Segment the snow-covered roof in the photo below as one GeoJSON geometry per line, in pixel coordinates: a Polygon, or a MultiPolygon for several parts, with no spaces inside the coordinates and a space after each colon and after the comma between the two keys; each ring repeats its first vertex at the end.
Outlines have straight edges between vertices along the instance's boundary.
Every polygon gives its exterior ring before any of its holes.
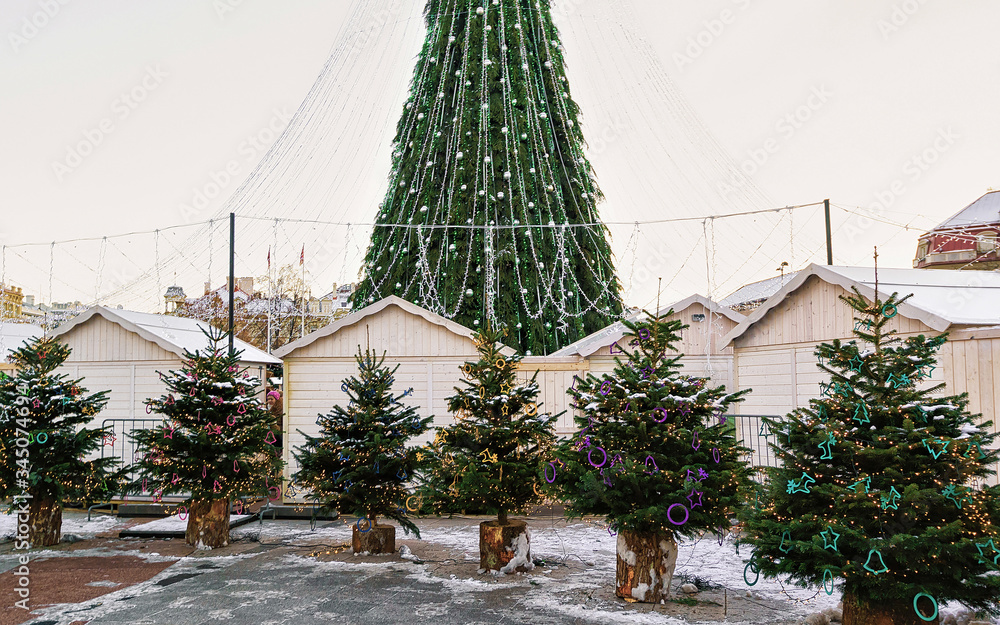
{"type": "MultiPolygon", "coordinates": [[[[880,268],[878,272],[878,297],[884,299],[895,292],[902,296],[913,294],[905,303],[899,306],[899,313],[908,318],[919,320],[932,329],[943,332],[954,325],[971,326],[991,326],[1000,324],[1000,272],[967,270],[953,271],[914,269],[880,268]]],[[[863,295],[871,299],[875,297],[875,270],[870,267],[843,267],[812,264],[797,274],[734,329],[723,340],[724,346],[740,336],[777,306],[791,293],[797,290],[812,276],[848,290],[856,286],[863,295]]]]}
{"type": "Polygon", "coordinates": [[[295,305],[291,300],[284,298],[273,300],[261,298],[251,300],[246,304],[245,311],[250,314],[255,314],[266,315],[270,305],[272,314],[289,314],[298,311],[295,305]]]}
{"type": "MultiPolygon", "coordinates": [[[[196,319],[107,308],[102,306],[97,306],[89,309],[69,322],[59,327],[52,335],[59,336],[67,333],[77,326],[85,323],[94,316],[100,316],[158,345],[164,349],[183,357],[185,351],[205,350],[207,342],[202,330],[209,330],[210,325],[196,319]]],[[[281,364],[280,360],[239,339],[234,339],[234,349],[241,352],[240,361],[258,364],[281,364]]]]}
{"type": "Polygon", "coordinates": [[[790,272],[782,276],[777,276],[745,285],[741,287],[720,301],[720,305],[727,308],[750,303],[766,299],[772,296],[793,278],[799,272],[790,272]]]}
{"type": "Polygon", "coordinates": [[[12,352],[22,346],[27,340],[42,336],[44,331],[41,327],[35,325],[6,322],[0,322],[0,362],[5,361],[12,352]]]}
{"type": "MultiPolygon", "coordinates": [[[[554,357],[577,356],[586,357],[620,340],[628,330],[620,320],[577,341],[551,354],[554,357]]],[[[720,305],[705,297],[698,294],[695,294],[663,308],[657,314],[664,315],[671,310],[680,313],[696,303],[700,304],[715,313],[723,315],[738,323],[743,320],[744,316],[720,305]]],[[[644,316],[641,312],[627,317],[630,321],[643,318],[644,316]]]]}
{"type": "Polygon", "coordinates": [[[985,194],[948,219],[937,226],[934,230],[961,228],[1000,223],[1000,191],[992,191],[985,194]]]}
{"type": "MultiPolygon", "coordinates": [[[[343,328],[356,324],[368,317],[376,314],[390,306],[397,306],[407,312],[420,317],[431,323],[442,327],[456,334],[473,340],[474,331],[464,326],[421,307],[397,296],[391,295],[368,306],[345,316],[337,321],[307,335],[276,350],[274,354],[282,358],[286,357],[296,350],[311,344],[320,339],[334,334],[343,328]]],[[[507,346],[503,346],[500,350],[504,355],[509,356],[517,352],[507,346]]]]}

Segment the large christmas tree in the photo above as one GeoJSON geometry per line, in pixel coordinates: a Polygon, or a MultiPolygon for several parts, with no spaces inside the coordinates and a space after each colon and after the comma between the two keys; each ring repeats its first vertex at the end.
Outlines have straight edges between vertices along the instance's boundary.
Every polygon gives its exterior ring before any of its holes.
{"type": "Polygon", "coordinates": [[[105,430],[86,427],[106,405],[108,390],[91,394],[81,385],[82,379],[73,380],[56,372],[70,354],[70,348],[51,338],[36,338],[14,351],[10,358],[17,368],[14,377],[0,375],[0,499],[13,498],[12,508],[27,508],[28,533],[25,540],[18,531],[18,543],[26,542],[35,547],[55,545],[60,541],[63,505],[68,501],[87,502],[104,498],[118,491],[123,470],[114,466],[120,462],[115,457],[84,459],[100,449],[105,430]]]}
{"type": "Polygon", "coordinates": [[[617,595],[629,599],[657,603],[669,595],[677,552],[676,536],[698,536],[704,532],[726,534],[731,517],[750,488],[750,470],[743,456],[749,451],[737,443],[734,426],[723,414],[748,391],[727,393],[723,386],[712,386],[709,380],[681,374],[681,355],[674,350],[681,330],[686,327],[681,321],[666,319],[672,312],[662,316],[648,314],[641,322],[623,321],[628,330],[617,346],[624,356],[617,357],[614,372],[597,377],[591,374],[569,391],[580,414],[576,418],[580,431],[560,446],[557,460],[544,466],[545,479],[567,499],[567,515],[603,517],[617,535],[617,595]]]}
{"type": "Polygon", "coordinates": [[[470,327],[508,327],[506,342],[524,353],[546,354],[604,327],[620,316],[623,308],[605,227],[600,222],[596,205],[603,199],[586,156],[578,108],[570,96],[562,49],[547,0],[428,0],[425,13],[428,31],[394,141],[393,166],[389,188],[380,209],[365,263],[364,278],[353,298],[356,308],[394,294],[470,327]]]}
{"type": "Polygon", "coordinates": [[[182,369],[161,376],[169,393],[146,401],[149,410],[165,417],[161,428],[133,432],[140,458],[137,464],[141,476],[132,486],[133,492],[152,492],[158,500],[165,494],[189,494],[184,506],[188,508],[186,543],[201,548],[213,548],[228,545],[231,501],[242,497],[268,497],[274,501],[281,497],[280,475],[283,462],[280,458],[279,427],[258,397],[260,381],[239,368],[240,352],[229,352],[222,343],[227,335],[214,330],[206,335],[208,344],[205,350],[186,351],[182,369]]]}
{"type": "Polygon", "coordinates": [[[378,524],[378,516],[397,520],[407,532],[413,531],[419,538],[419,529],[405,514],[406,491],[404,486],[416,469],[418,451],[405,445],[408,440],[425,432],[433,418],[420,419],[416,408],[401,402],[411,391],[395,394],[392,389],[399,364],[392,368],[385,365],[385,354],[378,358],[369,348],[362,352],[359,348],[356,358],[360,377],[348,377],[342,385],[350,400],[346,409],[337,404],[329,414],[318,416],[321,436],[305,436],[306,442],[295,455],[301,467],[294,477],[297,482],[311,489],[314,498],[322,503],[323,508],[356,515],[359,519],[353,530],[352,544],[354,552],[389,553],[395,551],[395,527],[378,524]]]}
{"type": "Polygon", "coordinates": [[[855,341],[823,343],[816,350],[821,369],[831,376],[820,397],[781,420],[768,420],[779,442],[772,445],[782,467],[771,470],[769,485],[757,506],[748,510],[746,541],[754,547],[746,576],[782,576],[832,592],[835,586],[843,589],[845,625],[937,622],[937,602],[957,600],[977,609],[987,609],[1000,598],[1000,535],[996,528],[998,501],[995,487],[978,490],[973,484],[991,474],[997,459],[991,422],[976,423],[978,415],[969,414],[967,395],[944,396],[944,385],[918,385],[936,366],[936,355],[946,336],[898,338],[888,326],[905,298],[868,301],[858,291],[843,298],[856,314],[855,341]]]}

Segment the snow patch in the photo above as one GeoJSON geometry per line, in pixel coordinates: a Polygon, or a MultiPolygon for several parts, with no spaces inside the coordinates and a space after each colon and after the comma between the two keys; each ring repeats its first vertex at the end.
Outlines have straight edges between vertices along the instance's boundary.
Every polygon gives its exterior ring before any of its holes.
{"type": "Polygon", "coordinates": [[[409,547],[404,545],[399,548],[399,554],[400,558],[411,561],[419,561],[419,558],[413,554],[409,547]]]}
{"type": "Polygon", "coordinates": [[[512,545],[507,547],[507,551],[513,551],[514,555],[508,564],[501,568],[500,572],[505,574],[512,573],[518,568],[521,567],[528,571],[533,569],[534,565],[530,558],[530,529],[526,528],[524,532],[520,534],[513,540],[512,545]]]}
{"type": "Polygon", "coordinates": [[[648,584],[643,583],[639,583],[636,587],[631,590],[631,596],[635,599],[639,601],[644,601],[647,591],[652,587],[648,584]]]}
{"type": "Polygon", "coordinates": [[[630,566],[635,566],[637,561],[637,556],[634,551],[629,550],[626,542],[620,533],[617,538],[617,551],[618,557],[628,564],[630,566]]]}

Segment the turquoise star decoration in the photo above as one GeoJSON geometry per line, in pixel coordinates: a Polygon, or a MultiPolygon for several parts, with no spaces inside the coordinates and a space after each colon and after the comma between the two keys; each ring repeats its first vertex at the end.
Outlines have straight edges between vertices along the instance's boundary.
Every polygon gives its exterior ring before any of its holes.
{"type": "Polygon", "coordinates": [[[911,385],[911,381],[906,374],[902,374],[893,384],[893,388],[899,388],[911,385]]]}
{"type": "Polygon", "coordinates": [[[851,371],[858,372],[860,373],[862,367],[864,363],[863,359],[859,355],[855,355],[853,358],[848,361],[849,366],[851,371]]]}
{"type": "Polygon", "coordinates": [[[835,445],[836,439],[833,434],[828,434],[827,440],[819,444],[818,447],[824,451],[824,453],[819,459],[833,459],[832,451],[832,447],[835,445]]]}
{"type": "Polygon", "coordinates": [[[989,560],[983,559],[992,556],[992,561],[994,565],[1000,564],[1000,550],[995,546],[992,537],[987,542],[981,543],[976,543],[976,547],[979,553],[978,561],[982,564],[990,564],[989,560]],[[992,552],[988,554],[983,551],[987,548],[992,552]]]}
{"type": "Polygon", "coordinates": [[[880,494],[881,506],[883,510],[891,508],[891,509],[898,510],[898,505],[897,500],[902,496],[893,485],[889,494],[880,494]]]}
{"type": "Polygon", "coordinates": [[[932,439],[924,439],[922,443],[935,460],[940,458],[947,450],[951,441],[945,441],[936,438],[932,440],[938,444],[942,445],[942,448],[938,451],[932,448],[928,441],[932,439]]]}
{"type": "Polygon", "coordinates": [[[810,493],[809,485],[815,483],[815,479],[810,476],[805,472],[803,472],[802,477],[798,480],[788,480],[787,487],[787,494],[793,494],[799,492],[806,493],[810,493]]]}
{"type": "Polygon", "coordinates": [[[868,558],[863,567],[865,569],[876,575],[887,572],[889,569],[885,564],[880,551],[873,549],[868,553],[868,558]],[[873,561],[874,556],[877,560],[877,564],[881,566],[877,569],[872,567],[873,561]]]}
{"type": "Polygon", "coordinates": [[[867,407],[864,403],[860,403],[856,408],[854,414],[853,419],[857,421],[861,425],[868,423],[870,423],[869,413],[867,407]]]}
{"type": "Polygon", "coordinates": [[[870,491],[870,487],[871,477],[867,477],[860,480],[851,486],[847,488],[855,493],[859,492],[857,490],[860,485],[864,484],[865,491],[863,492],[867,493],[870,491]]]}
{"type": "Polygon", "coordinates": [[[837,541],[839,540],[840,534],[834,531],[832,527],[828,527],[827,529],[820,533],[820,535],[823,539],[824,543],[824,549],[831,549],[837,552],[839,552],[837,545],[837,541]]]}

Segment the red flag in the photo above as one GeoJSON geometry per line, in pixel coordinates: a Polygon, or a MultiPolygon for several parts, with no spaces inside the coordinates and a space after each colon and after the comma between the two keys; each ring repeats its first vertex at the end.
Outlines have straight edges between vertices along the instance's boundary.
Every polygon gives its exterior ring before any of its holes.
{"type": "Polygon", "coordinates": [[[304,264],[304,243],[300,254],[300,266],[304,264]]]}
{"type": "Polygon", "coordinates": [[[271,253],[270,246],[268,250],[267,262],[268,266],[268,270],[270,270],[271,266],[271,253]]]}

